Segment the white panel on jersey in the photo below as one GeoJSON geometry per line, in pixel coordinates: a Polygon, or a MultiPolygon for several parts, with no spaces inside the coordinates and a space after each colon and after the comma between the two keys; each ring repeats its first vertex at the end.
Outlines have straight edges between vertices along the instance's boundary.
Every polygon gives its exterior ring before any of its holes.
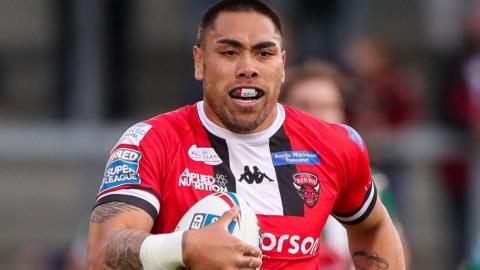
{"type": "Polygon", "coordinates": [[[230,167],[236,179],[236,192],[245,198],[256,214],[277,215],[283,215],[283,209],[281,197],[275,171],[271,157],[268,140],[260,144],[242,144],[237,141],[231,144],[227,138],[227,143],[229,155],[230,167]]]}
{"type": "Polygon", "coordinates": [[[246,134],[238,134],[217,125],[208,118],[204,110],[204,102],[202,101],[197,103],[197,108],[201,122],[209,132],[225,140],[228,148],[230,168],[236,179],[236,192],[245,198],[256,214],[283,215],[283,209],[281,197],[269,146],[269,140],[283,125],[285,118],[285,112],[283,106],[277,103],[277,114],[271,126],[264,130],[256,133],[246,134]]]}

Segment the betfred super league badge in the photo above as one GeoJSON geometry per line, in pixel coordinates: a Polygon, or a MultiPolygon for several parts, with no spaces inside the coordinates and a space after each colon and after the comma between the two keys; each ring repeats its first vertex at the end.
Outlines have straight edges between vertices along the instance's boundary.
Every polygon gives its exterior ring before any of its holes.
{"type": "Polygon", "coordinates": [[[294,180],[293,184],[297,191],[298,191],[304,202],[308,207],[313,208],[316,204],[318,200],[319,196],[320,184],[316,175],[311,173],[303,172],[298,172],[293,175],[293,180],[294,180]]]}
{"type": "Polygon", "coordinates": [[[138,173],[139,163],[142,156],[140,152],[132,149],[124,148],[120,148],[112,152],[106,167],[102,184],[100,190],[100,192],[116,187],[123,185],[130,184],[140,184],[141,181],[138,173]]]}

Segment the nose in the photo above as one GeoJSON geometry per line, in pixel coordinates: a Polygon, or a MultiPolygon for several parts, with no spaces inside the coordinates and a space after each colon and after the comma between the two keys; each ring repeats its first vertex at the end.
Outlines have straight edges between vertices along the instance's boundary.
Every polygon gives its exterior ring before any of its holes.
{"type": "Polygon", "coordinates": [[[254,79],[258,77],[259,77],[259,72],[256,66],[255,65],[255,61],[256,60],[252,59],[252,56],[247,54],[240,58],[237,64],[237,70],[236,74],[237,78],[248,79],[254,79]]]}

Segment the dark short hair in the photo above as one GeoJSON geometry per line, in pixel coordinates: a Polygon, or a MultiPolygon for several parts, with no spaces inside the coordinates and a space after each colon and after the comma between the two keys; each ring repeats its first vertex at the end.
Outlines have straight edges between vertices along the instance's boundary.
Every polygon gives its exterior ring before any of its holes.
{"type": "Polygon", "coordinates": [[[334,65],[327,62],[316,60],[311,60],[300,65],[292,67],[287,71],[287,75],[280,94],[279,101],[288,103],[288,101],[292,92],[292,88],[294,88],[296,84],[305,81],[313,79],[317,79],[328,80],[334,83],[337,88],[338,88],[343,100],[349,93],[351,88],[350,83],[340,70],[335,67],[334,65]]]}
{"type": "Polygon", "coordinates": [[[218,16],[222,12],[255,12],[267,16],[271,20],[282,37],[283,37],[283,28],[281,20],[278,14],[269,6],[261,1],[257,0],[220,0],[207,9],[203,15],[199,24],[198,28],[196,45],[200,46],[203,41],[206,34],[207,30],[211,28],[218,16]]]}

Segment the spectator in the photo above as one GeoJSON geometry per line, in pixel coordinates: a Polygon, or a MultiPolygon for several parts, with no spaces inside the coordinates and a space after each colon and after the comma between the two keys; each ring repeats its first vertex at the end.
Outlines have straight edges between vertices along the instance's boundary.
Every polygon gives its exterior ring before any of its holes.
{"type": "Polygon", "coordinates": [[[383,131],[401,128],[411,123],[418,117],[419,101],[419,94],[413,86],[413,80],[404,73],[399,66],[396,60],[396,55],[392,47],[386,40],[372,37],[365,36],[356,39],[345,53],[346,63],[352,74],[355,79],[355,89],[350,97],[348,106],[351,123],[354,128],[361,130],[376,131],[383,130],[383,131]]]}
{"type": "MultiPolygon", "coordinates": [[[[440,109],[442,118],[448,126],[463,137],[463,151],[452,156],[439,165],[446,183],[455,229],[456,238],[458,239],[457,252],[454,256],[455,262],[471,254],[470,264],[478,263],[478,241],[473,240],[480,237],[477,229],[480,222],[480,217],[476,210],[478,206],[478,195],[480,188],[479,184],[473,180],[478,178],[478,163],[480,159],[480,151],[478,147],[480,139],[480,6],[471,9],[465,21],[462,48],[456,53],[448,58],[443,65],[444,69],[440,76],[443,81],[442,89],[446,89],[442,97],[440,109]],[[471,217],[467,214],[469,204],[471,204],[471,217]],[[466,223],[469,218],[470,223],[466,223]]],[[[469,269],[479,269],[474,267],[469,269]]]]}
{"type": "MultiPolygon", "coordinates": [[[[346,123],[346,119],[344,98],[346,94],[350,92],[351,83],[348,82],[347,78],[332,65],[328,63],[319,61],[311,61],[299,66],[293,67],[288,71],[286,81],[282,89],[280,100],[287,104],[298,108],[328,122],[346,123]]],[[[340,270],[353,268],[349,253],[348,243],[345,229],[334,218],[330,217],[325,226],[321,246],[321,252],[320,259],[321,269],[331,269],[340,270]]],[[[386,175],[376,170],[372,170],[373,176],[381,198],[388,211],[397,227],[400,226],[393,204],[392,194],[389,188],[389,182],[386,175]]],[[[403,246],[406,247],[406,241],[402,234],[403,246]]]]}
{"type": "Polygon", "coordinates": [[[480,136],[480,46],[480,7],[472,11],[466,22],[465,27],[464,44],[459,57],[459,65],[456,65],[456,72],[454,72],[453,80],[449,86],[450,91],[447,97],[449,102],[447,105],[448,117],[455,122],[460,123],[469,130],[471,130],[476,136],[480,136]]]}

